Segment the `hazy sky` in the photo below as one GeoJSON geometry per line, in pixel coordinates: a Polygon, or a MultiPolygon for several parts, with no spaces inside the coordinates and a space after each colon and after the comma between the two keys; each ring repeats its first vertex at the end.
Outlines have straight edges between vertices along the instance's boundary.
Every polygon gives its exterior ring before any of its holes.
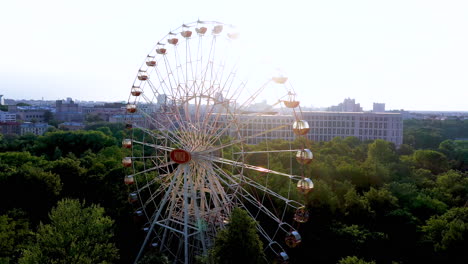
{"type": "Polygon", "coordinates": [[[149,50],[170,30],[186,22],[200,20],[217,20],[238,25],[244,41],[248,40],[252,48],[248,56],[256,56],[262,61],[287,73],[304,105],[324,106],[335,105],[348,97],[354,98],[366,109],[371,109],[373,102],[385,102],[388,109],[427,110],[468,110],[468,1],[394,0],[390,1],[374,0],[279,1],[239,0],[228,1],[216,0],[131,1],[83,0],[78,1],[60,0],[13,0],[0,3],[0,93],[7,98],[43,99],[52,100],[70,97],[81,100],[125,101],[137,71],[149,50]]]}

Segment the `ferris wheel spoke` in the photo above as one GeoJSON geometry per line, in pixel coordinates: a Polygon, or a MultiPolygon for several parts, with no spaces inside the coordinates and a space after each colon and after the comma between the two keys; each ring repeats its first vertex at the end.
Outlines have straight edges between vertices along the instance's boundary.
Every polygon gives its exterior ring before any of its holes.
{"type": "MultiPolygon", "coordinates": [[[[172,162],[174,161],[169,161],[171,162],[168,162],[146,169],[142,171],[137,172],[133,174],[132,175],[132,176],[136,176],[153,171],[158,170],[162,170],[164,171],[163,175],[165,175],[170,174],[169,169],[165,170],[164,169],[164,168],[168,168],[176,163],[172,162]]],[[[161,178],[160,176],[159,178],[161,178]]]]}
{"type": "Polygon", "coordinates": [[[150,227],[143,243],[140,249],[136,258],[135,262],[137,262],[143,252],[144,248],[148,241],[157,220],[161,214],[163,209],[165,205],[168,201],[167,199],[171,192],[175,184],[178,177],[173,177],[168,187],[167,191],[162,199],[157,211],[153,215],[153,219],[152,219],[150,227]]]}
{"type": "Polygon", "coordinates": [[[181,84],[175,80],[173,70],[172,72],[172,68],[166,55],[164,55],[163,58],[165,68],[166,72],[166,76],[169,83],[170,90],[172,91],[177,88],[178,84],[179,85],[181,84]]]}
{"type": "MultiPolygon", "coordinates": [[[[278,223],[282,223],[282,221],[259,201],[249,192],[243,187],[239,186],[240,191],[238,191],[238,194],[243,197],[245,201],[247,201],[251,204],[256,207],[271,219],[278,223]]],[[[240,179],[233,178],[232,176],[228,174],[218,167],[217,170],[220,174],[224,176],[225,180],[224,178],[220,178],[223,182],[228,183],[225,179],[227,179],[231,182],[242,183],[244,183],[244,180],[240,179]]],[[[282,196],[277,195],[280,197],[282,196]]],[[[284,197],[281,198],[285,199],[284,197]]],[[[253,218],[256,219],[256,217],[253,218]]]]}
{"type": "MultiPolygon", "coordinates": [[[[168,95],[168,94],[171,95],[165,88],[166,88],[165,82],[160,83],[165,85],[161,85],[160,88],[162,90],[162,94],[161,92],[158,92],[158,90],[154,84],[153,83],[151,79],[148,79],[146,83],[147,83],[150,88],[153,95],[156,99],[156,101],[158,104],[157,99],[159,96],[168,95]]],[[[158,74],[158,70],[156,70],[157,75],[158,74]]]]}
{"type": "Polygon", "coordinates": [[[183,77],[183,72],[180,70],[182,66],[180,60],[180,55],[178,51],[178,45],[174,45],[174,60],[176,65],[175,66],[175,70],[177,78],[177,82],[178,84],[183,83],[180,81],[185,79],[184,75],[183,77]],[[181,74],[182,76],[182,77],[180,76],[181,74]]]}
{"type": "MultiPolygon", "coordinates": [[[[159,171],[160,170],[163,168],[168,167],[174,164],[174,162],[168,162],[166,163],[161,165],[146,169],[142,171],[136,172],[133,174],[131,175],[135,177],[136,176],[150,172],[157,170],[159,171]]],[[[169,173],[164,173],[167,174],[169,173]]]]}
{"type": "Polygon", "coordinates": [[[187,82],[188,81],[188,77],[190,76],[192,81],[195,80],[196,76],[194,75],[193,62],[193,58],[191,49],[191,45],[188,44],[193,40],[191,38],[186,41],[186,76],[185,74],[187,82]],[[190,69],[190,74],[188,72],[190,69]],[[189,66],[190,64],[190,68],[189,66]]]}
{"type": "MultiPolygon", "coordinates": [[[[229,97],[231,97],[227,99],[231,99],[233,98],[228,95],[231,95],[231,89],[233,89],[233,86],[235,82],[235,78],[237,74],[237,66],[238,65],[234,66],[234,70],[232,70],[229,74],[222,87],[225,92],[225,94],[229,97]]],[[[245,87],[245,85],[241,85],[241,87],[245,87]]],[[[234,97],[235,91],[235,90],[234,90],[233,95],[234,97]]]]}
{"type": "MultiPolygon", "coordinates": [[[[259,222],[256,222],[256,228],[258,231],[268,243],[272,243],[274,242],[273,238],[270,237],[266,231],[260,224],[259,222]]],[[[254,215],[249,211],[248,207],[244,205],[242,201],[239,201],[239,203],[243,206],[241,206],[248,214],[252,219],[255,219],[254,215]]]]}
{"type": "Polygon", "coordinates": [[[209,170],[205,169],[206,173],[204,177],[206,184],[203,192],[209,194],[209,200],[205,200],[205,208],[206,212],[205,214],[209,220],[210,219],[213,218],[213,213],[220,213],[221,208],[226,211],[229,211],[229,202],[226,195],[225,191],[219,184],[216,179],[214,175],[215,173],[210,165],[209,170]]]}
{"type": "Polygon", "coordinates": [[[221,184],[217,179],[218,178],[218,174],[214,169],[212,165],[205,162],[203,162],[199,165],[204,168],[207,173],[203,176],[208,184],[209,189],[204,191],[210,193],[210,198],[216,209],[217,208],[223,208],[223,206],[229,206],[233,202],[229,198],[225,190],[221,184]]]}
{"type": "Polygon", "coordinates": [[[233,175],[233,178],[238,180],[249,185],[250,186],[264,193],[283,201],[284,202],[289,206],[296,209],[304,205],[300,204],[295,206],[290,204],[291,200],[286,198],[279,194],[260,184],[259,183],[252,180],[248,177],[243,175],[237,174],[238,175],[233,175]]]}
{"type": "MultiPolygon", "coordinates": [[[[168,69],[166,64],[165,67],[166,74],[165,74],[160,70],[164,70],[164,68],[162,69],[157,68],[155,72],[156,72],[157,80],[159,81],[159,85],[156,87],[158,87],[162,90],[162,94],[168,95],[172,98],[180,98],[181,94],[180,93],[179,95],[180,91],[177,86],[175,87],[172,86],[172,83],[170,79],[171,75],[170,71],[168,72],[167,73],[168,69]],[[164,76],[162,75],[166,75],[166,77],[164,76]]],[[[153,85],[151,81],[149,82],[155,89],[154,83],[153,85]]],[[[157,89],[154,90],[157,91],[157,89]]]]}
{"type": "Polygon", "coordinates": [[[198,137],[199,140],[198,143],[202,143],[205,149],[214,145],[228,130],[232,125],[232,124],[227,125],[222,128],[222,124],[219,119],[221,115],[219,114],[215,114],[210,118],[206,118],[197,128],[197,130],[200,130],[198,137]]]}
{"type": "Polygon", "coordinates": [[[257,98],[265,89],[270,82],[272,80],[269,80],[267,81],[255,91],[251,94],[249,98],[242,104],[240,106],[238,109],[240,110],[248,108],[257,98]]]}
{"type": "Polygon", "coordinates": [[[162,150],[171,152],[170,151],[174,150],[175,149],[171,147],[163,146],[146,142],[139,141],[137,140],[133,140],[133,143],[139,144],[141,145],[148,146],[153,148],[162,150]]]}
{"type": "MultiPolygon", "coordinates": [[[[156,191],[151,193],[150,195],[142,205],[142,208],[145,208],[152,203],[154,203],[158,200],[156,198],[161,196],[165,191],[165,189],[169,186],[167,185],[162,184],[156,191]]],[[[146,184],[146,185],[140,188],[139,191],[141,191],[149,187],[149,184],[146,184]]],[[[154,185],[154,182],[153,183],[154,185]]]]}
{"type": "Polygon", "coordinates": [[[278,150],[262,151],[258,151],[242,152],[236,152],[232,154],[238,154],[236,155],[243,154],[253,154],[270,153],[277,153],[290,152],[294,152],[301,151],[301,149],[294,149],[290,150],[278,150]]]}
{"type": "Polygon", "coordinates": [[[272,132],[276,130],[280,130],[281,129],[290,126],[288,125],[282,125],[256,134],[249,136],[242,137],[241,139],[234,140],[227,144],[219,146],[206,150],[199,152],[201,154],[205,154],[211,152],[217,151],[236,144],[247,141],[249,139],[250,139],[264,135],[272,132]]]}
{"type": "MultiPolygon", "coordinates": [[[[285,224],[277,215],[273,213],[259,201],[253,197],[251,193],[241,186],[238,191],[239,195],[237,195],[237,199],[238,203],[242,205],[242,206],[250,216],[250,217],[257,220],[258,214],[254,215],[248,208],[243,201],[249,202],[253,206],[257,208],[267,216],[279,225],[272,237],[276,237],[277,234],[280,229],[287,231],[281,226],[285,224]]],[[[264,229],[263,229],[261,225],[257,223],[257,229],[264,238],[271,243],[273,240],[264,229]]],[[[231,178],[229,174],[222,172],[223,175],[232,182],[237,182],[231,178]]],[[[221,178],[221,181],[225,183],[226,185],[231,186],[227,180],[221,178]]],[[[286,204],[290,204],[288,199],[286,204]]],[[[299,206],[292,208],[299,208],[299,206]]]]}
{"type": "Polygon", "coordinates": [[[302,176],[293,175],[276,171],[261,167],[252,165],[242,162],[233,161],[228,159],[218,157],[208,156],[203,156],[203,158],[219,163],[230,165],[237,167],[244,168],[256,171],[263,173],[266,173],[278,175],[286,177],[290,179],[298,180],[302,179],[302,176]]]}
{"type": "MultiPolygon", "coordinates": [[[[181,140],[181,138],[175,133],[171,130],[158,130],[158,132],[162,134],[173,143],[180,142],[181,140]]],[[[158,125],[158,127],[163,127],[163,124],[158,121],[157,120],[157,119],[152,117],[147,113],[143,112],[143,115],[146,117],[148,121],[153,122],[155,123],[152,123],[158,125]]],[[[139,126],[137,127],[139,128],[145,132],[147,134],[155,138],[159,137],[158,136],[153,134],[155,133],[146,128],[139,126]]]]}
{"type": "MultiPolygon", "coordinates": [[[[289,205],[290,200],[282,196],[275,192],[274,192],[245,176],[240,174],[234,175],[230,175],[223,171],[221,168],[217,167],[218,171],[232,182],[239,183],[245,183],[254,188],[264,193],[274,197],[285,202],[285,203],[289,205]]],[[[241,191],[242,190],[246,193],[246,197],[252,201],[257,201],[254,203],[259,203],[258,199],[257,199],[250,194],[245,188],[241,187],[241,191]]],[[[276,217],[275,214],[270,213],[268,213],[275,217],[276,217]]],[[[290,206],[296,209],[298,209],[293,206],[290,206]]]]}

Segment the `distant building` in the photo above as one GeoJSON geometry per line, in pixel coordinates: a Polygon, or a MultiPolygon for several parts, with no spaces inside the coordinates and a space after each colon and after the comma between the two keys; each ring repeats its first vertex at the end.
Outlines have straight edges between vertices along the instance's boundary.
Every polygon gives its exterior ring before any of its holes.
{"type": "Polygon", "coordinates": [[[85,116],[90,115],[94,115],[99,116],[102,120],[106,121],[110,121],[110,117],[114,115],[124,114],[125,110],[125,105],[127,104],[121,103],[106,103],[103,105],[97,105],[90,107],[84,107],[83,106],[82,111],[85,116]]]}
{"type": "Polygon", "coordinates": [[[66,103],[62,100],[57,100],[56,103],[56,109],[55,118],[60,121],[73,122],[79,122],[83,121],[84,117],[78,104],[74,103],[72,99],[68,97],[66,103]]]}
{"type": "Polygon", "coordinates": [[[385,103],[373,103],[373,112],[385,112],[385,103]]]}
{"type": "Polygon", "coordinates": [[[48,129],[51,126],[45,123],[33,123],[27,122],[20,125],[20,135],[23,135],[28,133],[32,133],[36,135],[43,135],[48,129]]]}
{"type": "Polygon", "coordinates": [[[20,133],[20,123],[16,122],[0,122],[0,133],[4,135],[10,134],[14,134],[19,135],[20,133]]]}
{"type": "Polygon", "coordinates": [[[5,112],[0,111],[0,122],[15,122],[18,120],[16,119],[16,115],[15,113],[5,112]]]}
{"type": "Polygon", "coordinates": [[[401,115],[396,113],[383,113],[361,112],[354,113],[350,112],[303,112],[303,118],[308,122],[311,129],[308,135],[309,139],[316,141],[329,141],[335,137],[343,137],[353,136],[358,138],[363,141],[368,140],[382,139],[394,143],[398,148],[403,142],[403,123],[401,115]]]}
{"type": "Polygon", "coordinates": [[[4,105],[5,103],[4,99],[4,95],[0,95],[0,105],[4,105]]]}
{"type": "Polygon", "coordinates": [[[328,108],[327,107],[327,111],[338,112],[362,112],[363,110],[359,103],[355,104],[355,99],[346,98],[343,102],[336,106],[332,106],[328,108]]]}
{"type": "Polygon", "coordinates": [[[151,124],[146,124],[146,121],[143,115],[139,114],[125,115],[121,114],[123,115],[115,115],[110,117],[109,120],[110,123],[123,123],[130,122],[139,126],[145,127],[149,127],[150,125],[151,124]]]}
{"type": "Polygon", "coordinates": [[[58,125],[59,129],[76,130],[82,130],[86,127],[85,126],[83,123],[79,122],[65,122],[58,125]]]}
{"type": "Polygon", "coordinates": [[[16,114],[17,121],[18,120],[19,120],[27,122],[45,122],[47,112],[51,112],[54,110],[50,107],[32,106],[23,106],[9,105],[8,108],[8,112],[16,114]]]}
{"type": "MultiPolygon", "coordinates": [[[[303,112],[302,119],[308,122],[310,130],[307,136],[310,140],[319,142],[324,141],[329,141],[336,137],[344,138],[352,136],[356,137],[362,141],[369,140],[382,139],[394,143],[397,147],[401,145],[403,140],[403,127],[402,116],[398,113],[347,112],[332,112],[324,111],[316,112],[313,111],[309,112],[303,112]]],[[[231,130],[230,134],[239,133],[241,137],[248,137],[247,144],[257,144],[265,140],[279,139],[292,140],[295,138],[292,132],[293,117],[289,115],[262,115],[256,116],[242,115],[238,117],[244,126],[231,130]],[[266,133],[264,132],[271,130],[271,132],[266,133]]]]}

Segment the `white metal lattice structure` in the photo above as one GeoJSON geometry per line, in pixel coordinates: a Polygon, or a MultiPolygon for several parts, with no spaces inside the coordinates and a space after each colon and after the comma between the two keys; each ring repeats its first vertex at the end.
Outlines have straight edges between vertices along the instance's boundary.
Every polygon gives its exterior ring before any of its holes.
{"type": "Polygon", "coordinates": [[[251,216],[264,224],[256,226],[266,244],[265,250],[270,249],[280,258],[285,261],[289,258],[283,249],[284,242],[291,247],[300,242],[300,234],[287,222],[293,219],[284,219],[288,209],[296,210],[295,221],[300,224],[308,220],[308,213],[301,204],[290,199],[296,188],[301,192],[308,192],[312,187],[312,182],[299,173],[294,175],[293,168],[307,164],[312,158],[312,153],[303,147],[294,149],[290,142],[285,149],[271,149],[267,142],[263,151],[247,151],[246,144],[248,140],[288,128],[290,138],[304,135],[309,130],[306,122],[301,121],[299,103],[294,98],[295,94],[285,77],[266,78],[263,85],[252,88],[240,76],[240,58],[236,42],[239,34],[234,27],[223,23],[198,21],[193,23],[185,24],[164,36],[151,51],[139,70],[132,87],[127,106],[128,120],[132,120],[131,115],[143,115],[144,123],[129,122],[123,147],[132,149],[132,156],[123,158],[123,165],[132,171],[124,180],[131,190],[129,201],[135,205],[135,218],[142,223],[145,238],[135,262],[139,259],[148,247],[156,247],[178,263],[193,263],[195,255],[206,255],[218,231],[226,226],[232,209],[237,206],[246,209],[251,216]],[[273,113],[271,109],[257,110],[253,106],[266,98],[276,95],[277,106],[284,106],[292,113],[296,121],[267,127],[261,132],[253,134],[242,134],[246,127],[259,125],[257,116],[273,113]],[[288,167],[281,171],[271,169],[270,158],[285,156],[288,167]],[[284,193],[280,194],[271,190],[268,184],[272,177],[282,178],[284,193]],[[249,159],[258,163],[249,163],[249,159]]]}

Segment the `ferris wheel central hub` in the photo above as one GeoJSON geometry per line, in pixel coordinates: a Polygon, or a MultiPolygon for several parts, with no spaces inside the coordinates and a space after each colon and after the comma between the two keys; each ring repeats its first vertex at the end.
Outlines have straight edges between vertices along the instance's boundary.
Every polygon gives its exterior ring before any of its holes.
{"type": "Polygon", "coordinates": [[[170,152],[170,156],[171,160],[175,162],[175,163],[182,164],[189,162],[191,159],[191,154],[187,151],[180,149],[175,149],[170,152]]]}

